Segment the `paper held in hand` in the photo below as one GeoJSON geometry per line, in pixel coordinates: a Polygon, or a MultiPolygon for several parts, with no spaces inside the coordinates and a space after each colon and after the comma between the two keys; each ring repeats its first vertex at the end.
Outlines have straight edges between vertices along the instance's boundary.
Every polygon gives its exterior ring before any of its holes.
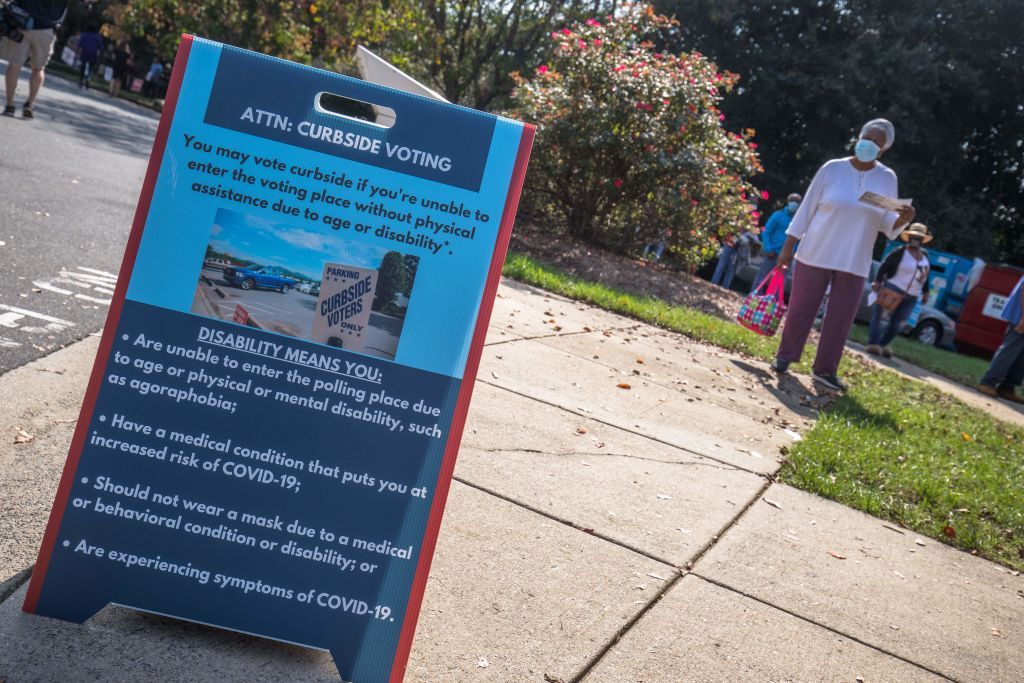
{"type": "Polygon", "coordinates": [[[860,196],[859,201],[866,204],[889,211],[898,211],[904,207],[908,207],[912,205],[913,200],[909,198],[905,198],[896,199],[884,196],[871,192],[865,192],[860,196]]]}

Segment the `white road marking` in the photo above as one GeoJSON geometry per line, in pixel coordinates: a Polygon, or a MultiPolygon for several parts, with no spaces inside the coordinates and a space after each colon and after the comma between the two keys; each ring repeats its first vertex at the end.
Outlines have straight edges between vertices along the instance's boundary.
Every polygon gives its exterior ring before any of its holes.
{"type": "Polygon", "coordinates": [[[62,268],[57,277],[49,280],[32,281],[34,285],[39,288],[67,296],[73,296],[78,299],[105,305],[110,305],[117,279],[115,275],[101,270],[80,266],[76,266],[79,272],[62,268]],[[67,286],[72,286],[107,296],[102,298],[88,294],[78,293],[63,287],[58,287],[55,283],[67,286]]]}
{"type": "Polygon", "coordinates": [[[99,275],[116,282],[117,278],[117,275],[104,271],[86,267],[78,266],[79,270],[94,274],[99,275]]]}
{"type": "Polygon", "coordinates": [[[15,348],[21,346],[21,344],[9,338],[0,336],[0,348],[15,348]]]}
{"type": "Polygon", "coordinates": [[[20,327],[15,322],[26,317],[23,314],[11,312],[0,314],[0,326],[15,328],[20,327]]]}
{"type": "Polygon", "coordinates": [[[0,314],[0,325],[9,328],[17,329],[24,332],[38,334],[59,332],[75,325],[71,322],[33,311],[3,304],[0,304],[0,310],[8,311],[0,314]],[[41,326],[18,324],[24,318],[33,318],[47,323],[41,326]]]}
{"type": "Polygon", "coordinates": [[[33,281],[33,285],[42,289],[55,292],[64,295],[71,295],[73,292],[63,289],[55,287],[48,282],[44,281],[33,281]]]}

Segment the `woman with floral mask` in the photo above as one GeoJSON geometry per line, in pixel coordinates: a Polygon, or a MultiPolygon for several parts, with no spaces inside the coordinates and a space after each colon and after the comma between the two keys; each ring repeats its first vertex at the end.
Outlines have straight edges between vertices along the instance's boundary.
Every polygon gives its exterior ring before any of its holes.
{"type": "Polygon", "coordinates": [[[866,278],[870,270],[872,252],[878,233],[894,240],[914,217],[913,207],[905,206],[899,212],[887,211],[859,200],[866,191],[894,199],[898,197],[896,174],[877,160],[894,144],[894,126],[886,119],[875,119],[863,125],[854,148],[855,156],[834,159],[823,165],[815,175],[787,231],[787,238],[777,262],[779,268],[788,268],[794,259],[794,246],[799,242],[791,299],[778,350],[772,368],[785,373],[791,363],[799,360],[826,290],[830,292],[813,369],[813,380],[833,390],[842,391],[847,387],[836,375],[848,334],[860,302],[866,278]]]}

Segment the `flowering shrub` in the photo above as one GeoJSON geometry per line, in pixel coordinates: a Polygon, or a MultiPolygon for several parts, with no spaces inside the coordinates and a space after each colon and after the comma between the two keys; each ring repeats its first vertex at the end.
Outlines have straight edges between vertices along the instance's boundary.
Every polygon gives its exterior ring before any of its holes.
{"type": "Polygon", "coordinates": [[[533,217],[589,241],[628,251],[663,238],[671,251],[687,264],[695,265],[715,254],[720,239],[752,227],[757,218],[751,206],[759,195],[747,178],[761,170],[750,129],[738,134],[727,132],[717,105],[739,77],[719,70],[698,52],[675,55],[658,52],[655,46],[675,25],[675,21],[656,14],[649,6],[630,5],[603,19],[592,19],[554,32],[545,61],[531,75],[515,74],[514,115],[539,126],[524,199],[533,217]]]}

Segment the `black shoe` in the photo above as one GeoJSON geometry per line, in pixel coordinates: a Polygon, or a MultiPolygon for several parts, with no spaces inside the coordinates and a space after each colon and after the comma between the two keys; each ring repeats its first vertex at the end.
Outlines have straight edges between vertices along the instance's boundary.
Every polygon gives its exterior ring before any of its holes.
{"type": "Polygon", "coordinates": [[[26,103],[23,108],[22,114],[23,118],[31,119],[35,117],[34,116],[33,105],[26,103]]]}
{"type": "Polygon", "coordinates": [[[790,361],[780,359],[777,357],[773,359],[770,365],[771,369],[780,374],[788,373],[788,368],[790,364],[790,361]]]}
{"type": "Polygon", "coordinates": [[[11,116],[11,117],[15,116],[16,109],[14,105],[6,105],[3,110],[2,115],[7,116],[11,116]]]}
{"type": "Polygon", "coordinates": [[[815,371],[813,373],[813,380],[831,389],[841,392],[845,392],[847,389],[847,385],[843,382],[834,374],[826,374],[815,371]]]}

